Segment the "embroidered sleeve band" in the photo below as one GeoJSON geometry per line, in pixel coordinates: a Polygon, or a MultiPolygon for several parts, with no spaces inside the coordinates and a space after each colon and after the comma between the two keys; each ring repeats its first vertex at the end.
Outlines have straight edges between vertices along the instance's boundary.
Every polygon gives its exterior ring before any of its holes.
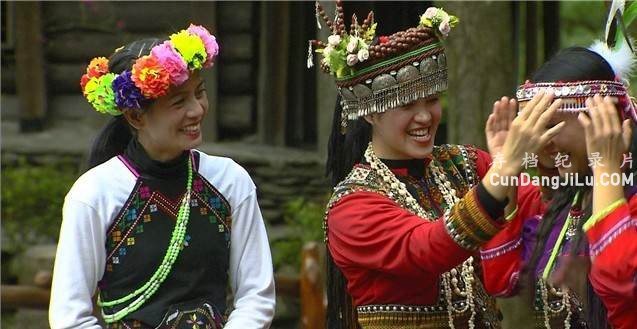
{"type": "Polygon", "coordinates": [[[445,217],[445,225],[450,236],[462,247],[471,250],[477,250],[479,246],[491,239],[500,230],[501,226],[494,219],[490,218],[488,214],[481,205],[477,195],[477,189],[473,188],[455,205],[445,217]]]}

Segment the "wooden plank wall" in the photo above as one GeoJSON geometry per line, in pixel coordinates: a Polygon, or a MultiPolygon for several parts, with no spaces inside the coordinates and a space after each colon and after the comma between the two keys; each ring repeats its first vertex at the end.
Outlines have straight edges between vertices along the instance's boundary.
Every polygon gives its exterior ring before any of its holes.
{"type": "MultiPolygon", "coordinates": [[[[316,123],[317,117],[315,102],[315,72],[305,68],[306,40],[314,36],[313,5],[308,3],[212,2],[116,2],[85,1],[81,2],[39,2],[41,45],[43,88],[30,95],[41,97],[46,109],[46,125],[53,125],[58,120],[84,120],[98,129],[107,118],[94,112],[81,95],[79,80],[90,60],[98,56],[109,56],[116,48],[141,38],[166,36],[194,22],[211,28],[218,39],[221,49],[217,64],[213,70],[204,71],[210,102],[210,112],[204,124],[206,141],[245,141],[272,145],[311,148],[317,147],[317,134],[329,134],[329,129],[323,132],[316,123]]],[[[3,42],[2,71],[2,87],[3,119],[18,120],[24,111],[18,110],[21,102],[16,92],[16,57],[13,49],[5,50],[3,42]]],[[[13,31],[14,35],[32,46],[25,34],[13,31]]],[[[13,18],[16,14],[11,11],[5,14],[13,18]]],[[[331,116],[332,99],[327,113],[331,116]]],[[[41,69],[30,68],[35,72],[41,69]]],[[[42,109],[39,116],[44,116],[42,109]]]]}
{"type": "MultiPolygon", "coordinates": [[[[40,33],[42,41],[43,75],[47,91],[39,93],[53,106],[47,116],[48,120],[73,120],[91,118],[103,119],[92,112],[89,105],[82,99],[79,80],[91,58],[99,56],[109,56],[116,48],[135,40],[147,37],[161,37],[186,27],[191,22],[209,27],[217,37],[221,47],[221,55],[214,69],[205,71],[211,110],[205,124],[207,141],[217,140],[217,136],[228,139],[239,139],[256,132],[256,79],[257,61],[255,57],[258,52],[257,39],[258,27],[255,23],[255,2],[111,2],[87,1],[83,2],[42,2],[39,6],[41,21],[40,33]],[[224,17],[218,24],[217,17],[224,17]]],[[[3,104],[18,104],[16,92],[16,61],[13,49],[5,50],[3,46],[3,55],[2,66],[2,82],[3,104]]],[[[17,119],[22,115],[17,108],[3,110],[4,119],[17,119]]],[[[22,33],[14,32],[15,36],[32,46],[22,33]]]]}

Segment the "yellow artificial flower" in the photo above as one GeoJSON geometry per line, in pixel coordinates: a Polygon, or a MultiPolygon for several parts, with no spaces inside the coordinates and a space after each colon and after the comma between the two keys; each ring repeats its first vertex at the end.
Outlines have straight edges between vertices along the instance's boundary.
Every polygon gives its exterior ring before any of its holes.
{"type": "Polygon", "coordinates": [[[207,57],[204,43],[199,36],[191,34],[187,30],[182,30],[181,32],[171,35],[170,38],[173,46],[179,53],[186,62],[191,70],[194,69],[201,69],[207,57]]]}

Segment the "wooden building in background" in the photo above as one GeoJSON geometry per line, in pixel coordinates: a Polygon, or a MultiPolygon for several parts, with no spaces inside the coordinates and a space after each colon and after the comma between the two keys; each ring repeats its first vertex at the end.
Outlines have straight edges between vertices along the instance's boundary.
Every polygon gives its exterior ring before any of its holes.
{"type": "MultiPolygon", "coordinates": [[[[52,2],[10,2],[2,1],[2,120],[19,122],[21,132],[42,131],[61,122],[90,124],[98,129],[106,119],[93,111],[81,95],[79,80],[90,60],[97,56],[108,56],[116,48],[136,39],[147,37],[166,36],[185,27],[191,22],[206,26],[217,36],[221,49],[215,68],[205,72],[211,109],[204,125],[206,142],[235,141],[325,152],[336,97],[333,82],[315,68],[306,69],[307,39],[328,37],[326,29],[318,30],[312,2],[108,2],[96,1],[52,2]]],[[[524,76],[544,59],[537,52],[539,40],[543,40],[546,56],[558,48],[557,29],[558,6],[555,2],[539,3],[452,3],[435,3],[461,16],[461,28],[450,40],[450,77],[454,77],[454,63],[468,62],[474,67],[482,62],[511,67],[503,84],[491,90],[482,73],[460,72],[462,78],[469,77],[474,85],[481,84],[481,96],[458,97],[463,103],[449,103],[455,106],[482,102],[478,97],[507,94],[517,82],[516,76],[524,76]],[[500,29],[487,31],[492,35],[500,35],[497,42],[518,45],[502,50],[511,54],[495,57],[466,47],[481,47],[473,41],[482,33],[480,25],[462,26],[467,23],[493,21],[498,15],[507,18],[498,22],[500,29]],[[539,7],[552,15],[538,15],[539,7]],[[543,39],[536,32],[544,25],[543,39]],[[529,59],[524,63],[520,64],[520,58],[529,59]]],[[[348,23],[353,12],[363,17],[371,9],[379,24],[377,32],[382,35],[415,25],[419,16],[432,2],[364,2],[346,3],[345,14],[348,23]]],[[[456,142],[466,140],[457,136],[462,129],[443,126],[438,140],[456,142]]],[[[475,133],[466,135],[468,139],[481,138],[481,129],[477,128],[475,133]]],[[[334,2],[323,1],[327,12],[334,9],[334,2]]],[[[453,94],[463,93],[466,88],[459,87],[453,94]]],[[[460,124],[452,119],[450,125],[460,124]]],[[[490,47],[501,47],[491,42],[490,47]]]]}

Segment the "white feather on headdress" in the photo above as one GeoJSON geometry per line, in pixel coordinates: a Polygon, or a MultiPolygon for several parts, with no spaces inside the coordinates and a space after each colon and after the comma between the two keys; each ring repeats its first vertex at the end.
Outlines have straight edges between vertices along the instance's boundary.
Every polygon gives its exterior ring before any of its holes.
{"type": "MultiPolygon", "coordinates": [[[[628,38],[622,38],[612,49],[608,47],[611,27],[613,24],[617,24],[617,15],[623,15],[625,11],[625,0],[613,0],[610,7],[605,29],[605,34],[604,41],[600,40],[593,43],[588,49],[598,54],[605,59],[612,69],[616,77],[627,82],[633,75],[637,67],[637,57],[633,51],[634,47],[630,46],[634,43],[628,38]]],[[[615,27],[619,29],[618,25],[615,27]]]]}
{"type": "Polygon", "coordinates": [[[637,67],[637,57],[631,50],[626,41],[622,42],[613,49],[610,49],[604,41],[598,40],[591,45],[588,49],[598,54],[606,60],[613,70],[614,74],[621,79],[628,79],[633,76],[637,67]]]}

